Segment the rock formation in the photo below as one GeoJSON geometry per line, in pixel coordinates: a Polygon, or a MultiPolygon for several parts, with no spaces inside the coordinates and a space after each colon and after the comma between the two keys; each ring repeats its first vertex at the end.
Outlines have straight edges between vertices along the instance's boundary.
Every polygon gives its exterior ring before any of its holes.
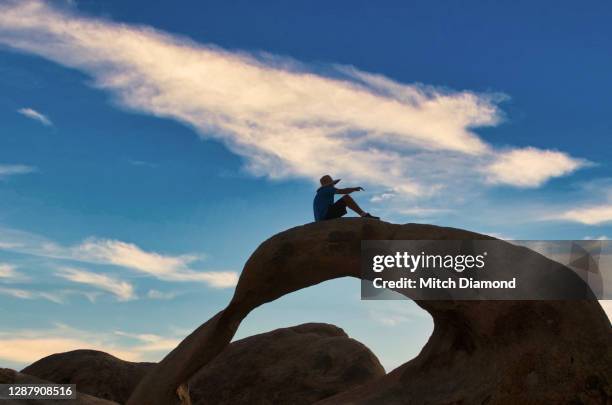
{"type": "Polygon", "coordinates": [[[39,360],[22,370],[22,373],[32,375],[45,380],[63,384],[77,384],[79,391],[98,397],[121,403],[125,403],[138,383],[154,363],[139,363],[124,361],[106,353],[94,350],[75,350],[69,352],[54,354],[39,360]]]}
{"type": "MultiPolygon", "coordinates": [[[[322,401],[331,404],[419,404],[432,403],[436,404],[607,403],[612,393],[609,380],[612,373],[612,336],[609,322],[601,306],[595,301],[416,301],[434,320],[434,330],[431,338],[416,358],[377,380],[322,401]]],[[[348,276],[360,277],[360,241],[365,240],[444,240],[491,239],[487,236],[457,229],[415,224],[397,225],[374,220],[348,218],[303,225],[276,235],[261,244],[246,263],[231,301],[227,307],[198,328],[144,377],[128,401],[128,405],[170,405],[178,403],[177,388],[222,352],[229,343],[243,318],[254,308],[294,291],[331,279],[348,276]]],[[[509,244],[507,249],[519,249],[509,244]]]]}
{"type": "Polygon", "coordinates": [[[188,384],[193,405],[283,404],[306,405],[377,379],[383,376],[385,372],[375,355],[364,345],[348,337],[343,330],[332,325],[316,323],[309,323],[252,336],[232,343],[193,377],[188,384]]]}
{"type": "MultiPolygon", "coordinates": [[[[362,344],[348,337],[342,329],[329,324],[309,323],[251,336],[231,343],[223,352],[190,379],[189,388],[193,405],[251,404],[276,403],[309,404],[377,379],[386,373],[374,354],[362,344]]],[[[92,350],[75,350],[45,357],[25,368],[22,372],[56,383],[76,384],[80,391],[98,397],[124,403],[147,371],[154,367],[154,363],[137,363],[124,361],[106,353],[92,350]]]]}
{"type": "MultiPolygon", "coordinates": [[[[68,403],[72,405],[118,405],[117,403],[94,397],[77,391],[77,398],[74,400],[54,400],[50,399],[40,400],[29,399],[9,400],[0,400],[1,405],[64,405],[68,403]]],[[[42,379],[12,370],[13,369],[0,368],[0,384],[46,384],[51,382],[42,379]]]]}

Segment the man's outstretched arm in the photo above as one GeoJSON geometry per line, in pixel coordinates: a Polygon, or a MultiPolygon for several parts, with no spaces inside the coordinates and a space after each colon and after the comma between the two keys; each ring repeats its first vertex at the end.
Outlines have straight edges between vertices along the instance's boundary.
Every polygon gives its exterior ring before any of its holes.
{"type": "Polygon", "coordinates": [[[353,192],[359,191],[363,191],[364,189],[361,187],[349,187],[351,188],[336,189],[336,194],[349,194],[353,192]]]}

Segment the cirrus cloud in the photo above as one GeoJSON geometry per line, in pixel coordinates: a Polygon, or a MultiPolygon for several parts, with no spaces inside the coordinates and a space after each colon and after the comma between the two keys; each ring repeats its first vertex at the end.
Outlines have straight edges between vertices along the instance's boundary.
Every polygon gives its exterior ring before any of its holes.
{"type": "Polygon", "coordinates": [[[65,260],[102,265],[109,265],[122,267],[166,281],[179,282],[202,282],[214,288],[228,288],[236,285],[238,278],[238,273],[231,271],[200,271],[193,268],[194,262],[200,259],[200,255],[169,255],[145,250],[135,244],[117,240],[91,237],[75,245],[65,246],[38,235],[23,231],[0,227],[0,249],[52,259],[65,260]]]}
{"type": "Polygon", "coordinates": [[[60,292],[44,291],[28,290],[21,288],[16,288],[0,287],[0,294],[9,296],[13,298],[20,299],[31,300],[38,299],[42,299],[50,301],[54,303],[59,304],[63,303],[64,293],[60,292]]]}
{"type": "Polygon", "coordinates": [[[559,177],[570,173],[583,166],[588,163],[583,160],[573,158],[567,154],[562,152],[550,150],[542,150],[531,147],[526,148],[516,149],[499,153],[497,159],[492,163],[484,168],[487,176],[487,180],[492,183],[508,184],[520,187],[536,187],[540,186],[550,178],[559,177]]]}
{"type": "Polygon", "coordinates": [[[95,86],[111,92],[123,107],[157,116],[175,119],[192,127],[203,137],[214,137],[245,159],[247,169],[253,174],[277,178],[295,177],[316,180],[321,174],[330,172],[349,180],[355,180],[406,196],[427,196],[457,182],[457,177],[480,184],[501,183],[522,187],[537,187],[550,178],[568,174],[582,166],[582,161],[558,152],[530,148],[501,152],[478,136],[473,128],[497,125],[503,118],[498,106],[504,95],[445,90],[430,86],[403,83],[345,66],[332,66],[323,73],[295,61],[267,54],[232,52],[146,27],[118,23],[90,17],[37,0],[6,1],[0,8],[0,42],[21,51],[41,56],[63,65],[81,70],[93,77],[95,86]],[[524,171],[510,173],[520,158],[524,171]]]}
{"type": "Polygon", "coordinates": [[[0,164],[0,179],[2,179],[11,176],[31,173],[36,171],[36,168],[31,166],[19,164],[0,164]]]}
{"type": "Polygon", "coordinates": [[[567,210],[553,217],[552,219],[560,219],[582,223],[588,225],[597,225],[612,222],[612,203],[581,207],[567,210]]]}
{"type": "Polygon", "coordinates": [[[7,263],[0,263],[0,282],[7,282],[11,283],[14,282],[19,282],[28,281],[30,278],[24,274],[16,270],[17,266],[7,263]]]}
{"type": "Polygon", "coordinates": [[[94,273],[85,270],[67,267],[63,267],[56,274],[56,276],[78,283],[85,284],[110,293],[116,296],[119,301],[128,301],[136,298],[133,285],[131,283],[119,279],[110,275],[94,273]]]}
{"type": "Polygon", "coordinates": [[[133,361],[157,361],[180,342],[180,338],[176,336],[165,336],[143,333],[131,333],[119,331],[113,332],[82,330],[63,324],[57,324],[52,327],[37,329],[17,329],[0,331],[0,360],[22,367],[49,355],[79,349],[101,350],[124,360],[133,361]]]}
{"type": "Polygon", "coordinates": [[[53,124],[49,118],[46,115],[39,112],[31,108],[27,107],[28,108],[21,108],[16,111],[20,114],[21,114],[26,117],[39,122],[46,126],[52,126],[53,124]]]}

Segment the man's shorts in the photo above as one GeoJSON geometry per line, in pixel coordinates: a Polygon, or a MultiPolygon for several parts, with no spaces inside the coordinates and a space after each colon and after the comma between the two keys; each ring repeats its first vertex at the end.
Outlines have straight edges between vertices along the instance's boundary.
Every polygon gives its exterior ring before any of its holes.
{"type": "Polygon", "coordinates": [[[341,199],[338,200],[328,208],[325,218],[325,220],[339,218],[347,214],[346,205],[347,207],[345,200],[341,198],[341,199]]]}

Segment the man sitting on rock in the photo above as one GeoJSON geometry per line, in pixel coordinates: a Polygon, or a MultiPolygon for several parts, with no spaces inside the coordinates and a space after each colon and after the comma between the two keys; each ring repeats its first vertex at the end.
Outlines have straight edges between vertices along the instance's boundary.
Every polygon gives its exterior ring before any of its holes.
{"type": "Polygon", "coordinates": [[[330,175],[326,175],[320,178],[321,187],[317,191],[316,195],[313,202],[313,206],[315,221],[327,220],[341,217],[347,214],[346,206],[362,217],[367,218],[380,219],[362,210],[349,194],[358,191],[363,191],[363,187],[356,187],[339,189],[334,186],[340,181],[340,179],[334,180],[330,175]],[[343,194],[341,198],[334,202],[334,194],[343,194]]]}

